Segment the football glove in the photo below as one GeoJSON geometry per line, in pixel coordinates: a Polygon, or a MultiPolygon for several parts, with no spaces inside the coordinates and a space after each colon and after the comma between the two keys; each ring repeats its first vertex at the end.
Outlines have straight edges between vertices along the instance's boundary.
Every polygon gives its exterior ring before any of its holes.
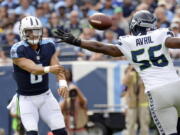
{"type": "Polygon", "coordinates": [[[52,32],[54,37],[62,40],[59,42],[65,42],[76,46],[80,46],[81,44],[81,40],[77,38],[74,37],[70,32],[66,32],[63,30],[61,29],[63,28],[57,28],[52,31],[54,32],[52,32]]]}

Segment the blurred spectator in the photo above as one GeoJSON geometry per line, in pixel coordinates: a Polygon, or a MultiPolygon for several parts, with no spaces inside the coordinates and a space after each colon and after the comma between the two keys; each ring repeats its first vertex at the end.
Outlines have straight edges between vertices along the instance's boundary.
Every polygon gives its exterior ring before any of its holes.
{"type": "Polygon", "coordinates": [[[8,29],[5,31],[5,35],[3,37],[4,39],[2,43],[2,45],[3,43],[2,48],[5,54],[5,56],[10,58],[10,50],[13,44],[17,43],[16,42],[20,41],[20,39],[19,35],[14,34],[12,30],[13,29],[8,29]]]}
{"type": "Polygon", "coordinates": [[[49,19],[49,27],[48,25],[49,29],[51,29],[55,28],[60,25],[60,22],[59,17],[56,12],[52,12],[49,19]]]}
{"type": "Polygon", "coordinates": [[[36,9],[36,18],[37,16],[39,20],[40,18],[40,22],[41,21],[43,26],[47,26],[48,22],[48,19],[46,15],[45,17],[44,7],[43,9],[42,5],[39,5],[36,9]]]}
{"type": "Polygon", "coordinates": [[[112,30],[108,30],[106,31],[105,32],[105,40],[104,38],[103,42],[111,44],[116,44],[116,42],[117,38],[115,34],[112,30]]]}
{"type": "Polygon", "coordinates": [[[61,25],[65,24],[68,20],[66,12],[66,6],[64,1],[59,1],[55,6],[55,10],[56,10],[58,17],[59,15],[60,23],[61,25]]]}
{"type": "Polygon", "coordinates": [[[70,17],[69,21],[66,22],[66,24],[64,24],[65,29],[68,29],[75,37],[79,37],[80,33],[81,35],[82,30],[82,26],[80,25],[78,13],[77,11],[73,11],[70,13],[70,17]]]}
{"type": "Polygon", "coordinates": [[[137,121],[139,122],[140,131],[140,135],[149,135],[149,128],[150,116],[148,106],[147,98],[144,92],[144,87],[143,83],[135,69],[130,65],[126,68],[125,73],[123,80],[123,84],[126,88],[125,95],[125,99],[127,104],[126,119],[126,123],[127,135],[136,135],[137,125],[138,124],[137,121]]]}
{"type": "Polygon", "coordinates": [[[84,0],[84,4],[82,8],[87,10],[87,15],[90,16],[94,14],[95,12],[96,14],[98,9],[99,11],[99,6],[96,11],[96,6],[94,5],[93,4],[92,0],[84,0]]]}
{"type": "Polygon", "coordinates": [[[0,22],[0,32],[2,32],[5,27],[9,24],[10,20],[8,17],[8,12],[7,11],[8,9],[6,7],[0,6],[0,19],[1,17],[0,22]]]}
{"type": "Polygon", "coordinates": [[[136,8],[136,11],[144,10],[148,10],[149,7],[150,6],[145,3],[143,3],[139,4],[136,8]]]}
{"type": "Polygon", "coordinates": [[[180,9],[177,9],[175,12],[175,18],[180,18],[180,9]]]}
{"type": "Polygon", "coordinates": [[[0,48],[0,66],[7,66],[12,65],[12,60],[10,58],[6,57],[4,51],[3,52],[2,48],[0,48]]]}
{"type": "Polygon", "coordinates": [[[9,10],[12,10],[16,8],[19,4],[19,0],[3,0],[3,1],[0,5],[1,6],[7,7],[9,10]]]}
{"type": "Polygon", "coordinates": [[[65,0],[66,4],[66,12],[68,16],[69,16],[72,11],[74,11],[78,12],[79,10],[78,6],[75,4],[75,0],[65,0]]]}
{"type": "Polygon", "coordinates": [[[82,27],[83,28],[90,27],[90,25],[88,21],[88,8],[84,7],[81,8],[82,13],[82,17],[81,18],[80,23],[82,27]]]}
{"type": "Polygon", "coordinates": [[[69,97],[62,102],[61,105],[62,111],[64,116],[67,129],[68,129],[69,135],[88,135],[87,130],[86,132],[85,126],[88,120],[87,111],[87,101],[85,97],[79,88],[73,82],[73,78],[71,70],[66,70],[66,79],[68,83],[69,87],[69,97]]]}
{"type": "Polygon", "coordinates": [[[141,0],[143,4],[144,3],[148,5],[148,10],[153,13],[156,7],[157,7],[157,2],[156,4],[155,0],[141,0]]]}
{"type": "Polygon", "coordinates": [[[174,15],[171,10],[170,11],[167,7],[168,3],[167,4],[165,0],[162,0],[158,2],[158,7],[160,7],[164,8],[165,12],[165,15],[168,21],[172,21],[172,20],[174,16],[174,15]]]}
{"type": "Polygon", "coordinates": [[[103,6],[99,11],[107,15],[112,16],[114,12],[114,7],[112,7],[112,0],[106,0],[105,2],[104,0],[103,6]]]}
{"type": "Polygon", "coordinates": [[[21,14],[18,18],[16,22],[13,27],[13,32],[18,35],[19,35],[19,32],[20,20],[26,16],[26,14],[21,14]]]}
{"type": "Polygon", "coordinates": [[[50,31],[47,27],[43,27],[43,37],[47,38],[50,37],[51,32],[50,31]]]}
{"type": "Polygon", "coordinates": [[[5,135],[5,130],[2,128],[0,128],[0,135],[5,135]]]}
{"type": "Polygon", "coordinates": [[[155,10],[155,15],[157,18],[157,27],[160,28],[166,28],[170,26],[170,22],[167,20],[166,15],[166,10],[162,7],[157,7],[155,10]]]}
{"type": "Polygon", "coordinates": [[[136,5],[133,4],[132,0],[124,0],[123,3],[123,7],[122,5],[123,11],[123,16],[125,17],[129,17],[134,10],[135,10],[136,6],[136,5]]]}
{"type": "Polygon", "coordinates": [[[35,9],[31,4],[29,0],[20,0],[20,6],[19,6],[15,9],[15,13],[19,15],[20,14],[24,14],[35,15],[35,9]]]}
{"type": "Polygon", "coordinates": [[[117,17],[118,16],[112,16],[112,25],[110,29],[114,32],[116,33],[116,39],[120,37],[118,36],[124,36],[125,34],[124,30],[123,29],[119,27],[119,21],[117,17]]]}
{"type": "Polygon", "coordinates": [[[114,11],[114,16],[116,17],[120,28],[124,30],[126,34],[129,34],[129,24],[127,20],[127,18],[126,20],[123,16],[123,9],[120,7],[116,7],[114,11]]]}
{"type": "Polygon", "coordinates": [[[50,6],[52,6],[50,2],[47,1],[49,0],[41,0],[43,1],[39,4],[43,7],[44,11],[44,13],[47,18],[49,18],[52,10],[52,7],[50,6]]]}

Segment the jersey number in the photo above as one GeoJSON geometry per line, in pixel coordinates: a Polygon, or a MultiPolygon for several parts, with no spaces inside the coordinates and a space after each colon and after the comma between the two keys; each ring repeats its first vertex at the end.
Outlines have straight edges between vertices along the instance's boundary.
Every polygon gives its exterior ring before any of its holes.
{"type": "Polygon", "coordinates": [[[148,50],[149,60],[138,60],[137,56],[142,55],[146,52],[144,51],[146,50],[142,49],[134,51],[131,52],[132,56],[132,58],[133,62],[141,64],[140,66],[140,70],[143,70],[148,68],[152,66],[150,65],[153,65],[159,67],[163,67],[168,65],[168,61],[164,54],[160,54],[162,55],[156,57],[155,54],[155,52],[161,49],[162,47],[162,45],[158,45],[156,46],[150,47],[148,50]]]}
{"type": "Polygon", "coordinates": [[[31,81],[30,79],[31,83],[31,84],[35,84],[41,82],[42,82],[43,78],[42,80],[42,75],[36,75],[32,74],[30,75],[31,81]]]}
{"type": "MultiPolygon", "coordinates": [[[[43,78],[42,79],[42,75],[38,75],[30,74],[30,83],[33,84],[39,83],[42,82],[43,78]]],[[[37,65],[41,65],[43,64],[39,64],[37,65]]]]}

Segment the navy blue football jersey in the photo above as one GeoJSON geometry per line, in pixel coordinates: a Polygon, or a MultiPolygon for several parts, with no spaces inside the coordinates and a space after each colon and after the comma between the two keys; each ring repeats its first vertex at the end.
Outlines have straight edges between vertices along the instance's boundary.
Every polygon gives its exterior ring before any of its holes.
{"type": "MultiPolygon", "coordinates": [[[[17,58],[26,58],[31,60],[37,64],[40,65],[45,66],[49,66],[51,58],[55,52],[55,44],[53,41],[53,40],[46,38],[48,39],[42,39],[42,40],[39,45],[40,46],[38,51],[34,50],[30,47],[26,41],[21,41],[13,45],[10,52],[11,56],[12,59],[17,58]]],[[[23,95],[37,95],[42,93],[48,90],[49,89],[48,80],[48,74],[40,75],[35,75],[24,70],[18,66],[14,64],[13,63],[14,72],[14,76],[18,86],[17,93],[23,95]]]]}

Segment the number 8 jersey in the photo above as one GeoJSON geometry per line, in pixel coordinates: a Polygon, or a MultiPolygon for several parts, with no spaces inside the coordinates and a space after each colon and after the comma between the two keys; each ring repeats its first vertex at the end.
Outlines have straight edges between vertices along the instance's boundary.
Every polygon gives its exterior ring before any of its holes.
{"type": "Polygon", "coordinates": [[[131,63],[139,73],[145,85],[146,92],[152,89],[174,81],[179,80],[178,76],[174,67],[172,61],[168,52],[168,48],[165,45],[165,41],[167,37],[169,37],[173,36],[173,33],[166,28],[163,28],[148,32],[146,35],[134,36],[133,35],[125,36],[119,38],[119,42],[116,45],[131,63]]]}
{"type": "MultiPolygon", "coordinates": [[[[17,43],[12,46],[10,54],[12,59],[17,58],[26,58],[31,60],[37,64],[40,65],[44,66],[48,66],[50,65],[50,61],[52,56],[55,52],[55,43],[50,39],[42,39],[40,43],[40,49],[37,51],[33,50],[25,41],[21,41],[17,43]]],[[[18,94],[30,96],[28,95],[37,95],[45,92],[49,89],[48,82],[48,74],[40,75],[35,75],[30,73],[26,71],[14,64],[13,63],[14,71],[14,76],[17,83],[18,88],[17,91],[18,94]]]]}

